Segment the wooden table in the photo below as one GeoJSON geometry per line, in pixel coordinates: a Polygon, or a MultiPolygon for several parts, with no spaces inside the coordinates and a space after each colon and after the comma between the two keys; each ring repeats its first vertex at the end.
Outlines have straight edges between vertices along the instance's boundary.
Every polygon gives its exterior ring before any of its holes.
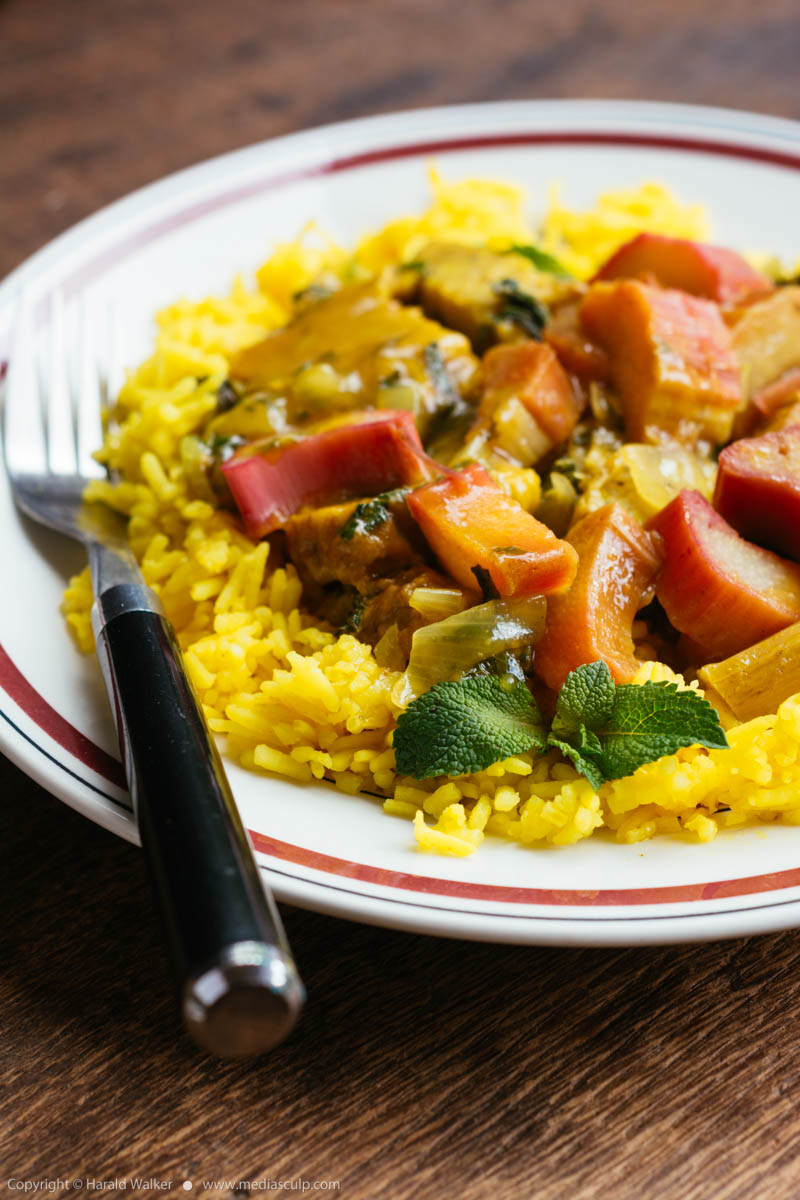
{"type": "MultiPolygon", "coordinates": [[[[798,1087],[800,1032],[795,1030],[800,942],[794,933],[699,946],[629,950],[520,949],[444,941],[361,926],[286,908],[283,916],[311,997],[305,1017],[290,1042],[260,1062],[211,1062],[184,1039],[177,1021],[140,853],[65,809],[3,759],[1,763],[2,911],[0,1187],[15,1195],[22,1181],[91,1180],[156,1179],[227,1195],[235,1181],[338,1182],[342,1197],[488,1197],[779,1200],[800,1195],[798,1087]]],[[[800,27],[795,0],[730,1],[723,11],[678,0],[535,5],[528,1],[365,0],[216,0],[4,0],[0,16],[0,275],[69,224],[134,187],[210,154],[307,125],[396,107],[509,97],[626,96],[714,103],[800,117],[800,27]]]]}

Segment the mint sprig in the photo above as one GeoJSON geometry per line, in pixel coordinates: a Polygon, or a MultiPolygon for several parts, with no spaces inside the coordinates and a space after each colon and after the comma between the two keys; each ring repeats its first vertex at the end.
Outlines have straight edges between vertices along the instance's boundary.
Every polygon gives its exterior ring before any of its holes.
{"type": "Polygon", "coordinates": [[[506,757],[533,749],[543,750],[546,743],[546,732],[541,715],[524,682],[484,674],[438,683],[411,703],[398,720],[394,741],[397,772],[419,779],[442,775],[473,774],[506,757]]]}
{"type": "Polygon", "coordinates": [[[675,683],[615,684],[606,663],[599,661],[578,667],[567,678],[559,694],[551,730],[547,734],[540,714],[524,682],[500,680],[495,676],[477,676],[437,685],[411,703],[399,719],[394,741],[398,772],[417,778],[473,773],[515,753],[555,747],[598,789],[605,781],[632,774],[639,767],[691,745],[725,749],[728,744],[714,708],[694,690],[679,690],[675,683]]]}
{"type": "Polygon", "coordinates": [[[633,684],[617,688],[614,710],[602,736],[606,778],[615,779],[633,773],[638,767],[690,745],[699,745],[711,749],[728,748],[728,742],[713,706],[693,690],[679,690],[675,683],[648,682],[641,686],[641,693],[633,684]]]}

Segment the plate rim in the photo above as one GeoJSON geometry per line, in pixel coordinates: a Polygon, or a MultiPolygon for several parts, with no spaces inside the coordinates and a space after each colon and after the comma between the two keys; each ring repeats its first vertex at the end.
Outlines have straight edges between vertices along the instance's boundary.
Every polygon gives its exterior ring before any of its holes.
{"type": "MultiPolygon", "coordinates": [[[[0,284],[0,315],[8,308],[16,288],[28,277],[47,276],[51,268],[81,258],[80,247],[98,240],[114,246],[114,229],[127,222],[158,233],[187,223],[207,209],[203,198],[183,209],[177,200],[194,181],[213,176],[215,167],[236,162],[241,176],[247,177],[259,158],[261,181],[230,189],[205,185],[214,208],[297,179],[362,168],[378,161],[502,145],[583,142],[663,146],[758,159],[800,171],[800,122],[742,110],[649,101],[525,100],[446,106],[373,116],[317,127],[244,146],[174,172],[129,193],[67,229],[17,266],[0,284]],[[346,155],[328,150],[328,142],[369,142],[390,135],[395,141],[346,155]],[[508,115],[529,128],[491,135],[488,128],[508,115]],[[264,169],[265,150],[278,151],[276,166],[264,169]],[[670,128],[681,127],[680,134],[647,134],[643,129],[670,128]],[[560,121],[584,123],[584,130],[556,129],[560,121]],[[430,128],[441,125],[448,136],[430,137],[430,128]],[[429,136],[420,140],[409,136],[428,125],[429,136]],[[471,135],[466,131],[484,123],[487,128],[471,135]],[[161,223],[146,224],[162,209],[161,223]],[[754,138],[753,146],[732,139],[754,138]],[[765,138],[780,144],[767,148],[765,138]],[[543,128],[551,120],[549,138],[543,128]],[[296,174],[288,173],[295,160],[296,174]]],[[[710,912],[629,913],[605,918],[574,914],[564,917],[467,911],[415,903],[413,891],[401,900],[339,888],[335,897],[325,893],[319,880],[286,872],[287,861],[257,846],[262,834],[253,834],[258,860],[277,896],[289,902],[347,918],[421,932],[491,941],[583,945],[626,945],[697,940],[769,931],[800,924],[800,893],[796,887],[749,893],[753,900],[742,907],[710,912]],[[797,892],[781,900],[779,890],[797,892]]],[[[121,816],[120,795],[97,800],[97,787],[55,759],[47,765],[31,759],[28,744],[52,761],[47,749],[36,744],[0,707],[0,749],[14,763],[61,800],[119,836],[138,841],[132,816],[121,816]],[[52,768],[53,762],[78,782],[68,787],[52,768]]],[[[0,670],[0,689],[13,701],[5,683],[0,670]]],[[[87,278],[85,264],[83,276],[78,267],[76,287],[87,278]]]]}

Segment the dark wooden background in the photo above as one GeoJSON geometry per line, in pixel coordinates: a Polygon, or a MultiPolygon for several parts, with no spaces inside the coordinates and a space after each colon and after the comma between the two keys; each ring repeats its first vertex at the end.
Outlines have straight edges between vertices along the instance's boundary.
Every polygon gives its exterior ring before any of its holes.
{"type": "MultiPolygon", "coordinates": [[[[0,948],[0,1191],[14,1180],[148,1178],[180,1182],[211,1180],[339,1181],[343,1198],[519,1197],[621,1200],[789,1200],[800,1195],[798,1076],[800,1072],[800,939],[793,933],[690,947],[581,951],[484,946],[388,932],[286,908],[285,923],[311,996],[305,1018],[290,1042],[262,1061],[226,1064],[207,1059],[182,1038],[164,969],[158,930],[139,853],[70,812],[0,758],[2,944],[0,948]]],[[[515,97],[614,96],[703,102],[800,117],[800,14],[795,0],[736,1],[699,7],[684,0],[534,3],[529,0],[290,0],[0,0],[0,276],[72,222],[135,187],[211,154],[312,124],[402,107],[515,97]]]]}

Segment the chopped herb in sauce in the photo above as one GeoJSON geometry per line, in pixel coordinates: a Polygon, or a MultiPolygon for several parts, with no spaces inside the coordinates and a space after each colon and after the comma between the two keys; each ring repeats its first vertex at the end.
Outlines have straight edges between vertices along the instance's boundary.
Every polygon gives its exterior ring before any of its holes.
{"type": "Polygon", "coordinates": [[[341,627],[341,632],[346,633],[356,634],[360,628],[363,618],[364,612],[371,598],[371,597],[358,593],[354,596],[352,607],[344,623],[341,627]]]}
{"type": "Polygon", "coordinates": [[[526,258],[540,271],[552,274],[561,278],[572,278],[571,274],[557,258],[536,246],[528,244],[513,244],[507,252],[519,255],[526,258]]]}
{"type": "Polygon", "coordinates": [[[438,343],[432,342],[424,347],[423,356],[425,365],[437,396],[438,405],[452,412],[457,411],[462,405],[461,395],[446,365],[438,343]]]}
{"type": "Polygon", "coordinates": [[[489,571],[482,566],[476,565],[471,568],[483,597],[484,601],[487,601],[500,598],[500,594],[492,580],[489,571]]]}
{"type": "Polygon", "coordinates": [[[346,541],[350,541],[356,536],[370,533],[384,523],[391,515],[389,505],[402,499],[410,489],[406,488],[398,488],[382,494],[372,500],[360,502],[356,507],[352,514],[340,531],[339,536],[346,541]]]}
{"type": "Polygon", "coordinates": [[[215,432],[210,437],[207,443],[209,451],[215,460],[222,462],[230,458],[236,450],[247,443],[247,438],[237,435],[222,435],[215,432]]]}
{"type": "Polygon", "coordinates": [[[237,404],[242,397],[240,392],[231,380],[227,379],[222,382],[217,391],[217,413],[227,412],[237,404]]]}
{"type": "Polygon", "coordinates": [[[510,321],[515,324],[534,340],[542,340],[543,332],[549,318],[549,312],[546,305],[522,289],[513,278],[504,279],[493,285],[494,292],[500,299],[500,305],[497,315],[498,319],[510,321]]]}

